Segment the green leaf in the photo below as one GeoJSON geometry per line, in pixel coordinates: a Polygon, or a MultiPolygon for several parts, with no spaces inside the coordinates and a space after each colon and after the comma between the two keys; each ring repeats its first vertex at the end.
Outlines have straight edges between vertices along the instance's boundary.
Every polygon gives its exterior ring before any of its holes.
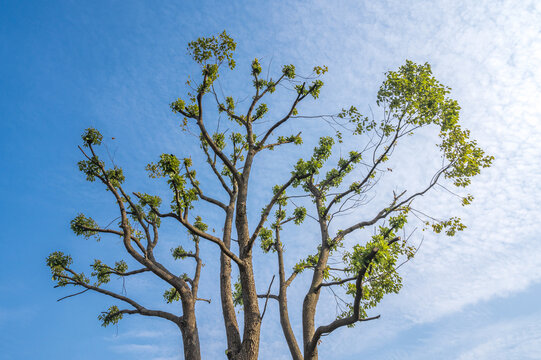
{"type": "Polygon", "coordinates": [[[172,255],[175,260],[182,259],[186,258],[189,253],[184,250],[182,246],[180,246],[180,245],[173,249],[171,249],[172,255]]]}
{"type": "Polygon", "coordinates": [[[112,306],[105,312],[104,312],[98,316],[98,319],[102,322],[102,326],[105,327],[112,324],[116,324],[123,318],[123,314],[122,314],[117,306],[112,306]]]}
{"type": "Polygon", "coordinates": [[[262,228],[260,231],[259,236],[261,243],[260,245],[263,251],[266,253],[269,251],[275,252],[274,246],[274,239],[272,230],[266,228],[262,228]]]}
{"type": "Polygon", "coordinates": [[[110,281],[110,276],[111,268],[99,260],[95,260],[93,266],[92,264],[92,269],[94,270],[91,274],[91,276],[95,276],[98,280],[98,284],[107,283],[110,281]]]}
{"type": "Polygon", "coordinates": [[[69,268],[73,261],[70,255],[66,255],[62,252],[57,251],[50,254],[46,259],[46,264],[50,269],[53,276],[53,280],[57,281],[62,280],[57,276],[61,275],[65,275],[65,269],[69,268]]]}
{"type": "Polygon", "coordinates": [[[91,218],[84,215],[85,214],[79,213],[70,223],[70,227],[76,235],[85,237],[87,240],[91,237],[95,237],[98,242],[100,239],[99,232],[92,229],[98,229],[99,227],[95,221],[91,218]]]}
{"type": "Polygon", "coordinates": [[[204,232],[208,229],[208,225],[202,222],[202,219],[199,215],[198,217],[197,215],[196,220],[194,223],[194,227],[203,232],[204,232]]]}
{"type": "Polygon", "coordinates": [[[256,76],[260,74],[262,70],[262,68],[260,64],[258,59],[256,58],[255,58],[252,63],[252,75],[256,76]]]}
{"type": "Polygon", "coordinates": [[[304,220],[306,216],[306,208],[302,207],[298,207],[293,210],[294,219],[294,223],[298,225],[300,225],[304,220]]]}
{"type": "Polygon", "coordinates": [[[240,275],[238,279],[235,283],[234,283],[232,295],[233,295],[233,302],[235,306],[242,306],[243,304],[242,285],[241,287],[240,275]]]}
{"type": "Polygon", "coordinates": [[[284,65],[282,68],[282,72],[287,78],[292,79],[295,77],[295,66],[291,64],[289,65],[284,65]]]}
{"type": "Polygon", "coordinates": [[[81,136],[84,143],[83,146],[88,147],[92,145],[100,145],[102,141],[103,137],[99,131],[93,128],[87,128],[83,134],[81,136]]]}
{"type": "Polygon", "coordinates": [[[206,38],[202,37],[188,44],[188,52],[192,57],[196,63],[202,65],[207,64],[210,60],[213,64],[220,65],[223,61],[227,62],[228,66],[231,70],[235,67],[235,62],[233,58],[233,54],[236,48],[236,44],[232,38],[224,31],[216,37],[214,36],[206,38]]]}
{"type": "Polygon", "coordinates": [[[173,287],[168,290],[165,291],[163,295],[164,298],[167,303],[170,303],[181,300],[180,299],[180,294],[176,288],[173,287]]]}

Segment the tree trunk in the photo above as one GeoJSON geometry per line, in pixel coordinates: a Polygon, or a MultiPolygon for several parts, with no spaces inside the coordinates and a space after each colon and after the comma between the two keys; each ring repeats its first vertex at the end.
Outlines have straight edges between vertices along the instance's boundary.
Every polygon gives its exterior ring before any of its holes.
{"type": "Polygon", "coordinates": [[[277,227],[276,232],[276,248],[278,256],[279,279],[280,285],[278,298],[279,306],[280,321],[282,328],[285,337],[293,360],[303,360],[303,357],[290,324],[290,321],[288,313],[287,292],[287,287],[290,285],[286,283],[283,256],[283,249],[281,243],[279,231],[277,227]]]}
{"type": "MultiPolygon", "coordinates": [[[[221,252],[220,259],[220,291],[223,315],[227,341],[227,356],[230,358],[240,351],[241,343],[239,330],[232,296],[231,281],[231,259],[226,255],[221,252]]],[[[224,227],[224,233],[223,238],[224,244],[229,250],[231,242],[231,238],[232,222],[234,214],[234,201],[227,211],[224,227]]]]}
{"type": "Polygon", "coordinates": [[[252,257],[252,251],[250,247],[250,234],[248,224],[246,204],[248,192],[248,180],[251,166],[251,162],[255,153],[251,150],[248,154],[245,162],[243,176],[244,183],[239,186],[239,191],[237,201],[235,224],[239,243],[239,247],[241,258],[244,262],[243,266],[239,267],[239,272],[242,289],[243,306],[244,314],[244,328],[241,349],[238,355],[235,359],[244,360],[256,360],[258,356],[260,337],[260,329],[261,323],[258,299],[257,295],[253,270],[252,257]]]}
{"type": "MultiPolygon", "coordinates": [[[[302,315],[303,317],[303,333],[304,355],[304,360],[317,360],[318,358],[317,345],[313,351],[309,351],[308,347],[315,333],[315,315],[321,289],[319,286],[323,281],[324,277],[324,271],[327,265],[330,250],[327,242],[329,238],[326,219],[320,215],[318,220],[319,220],[321,235],[321,247],[318,262],[314,270],[310,288],[304,299],[302,315]]],[[[323,205],[320,197],[316,194],[316,205],[319,210],[323,205]]]]}
{"type": "Polygon", "coordinates": [[[303,332],[304,354],[304,360],[318,360],[317,346],[310,354],[307,348],[312,339],[315,332],[315,316],[321,288],[316,290],[317,286],[323,282],[323,270],[326,266],[329,254],[328,248],[321,248],[319,262],[314,271],[312,283],[309,291],[305,297],[303,304],[303,332]]]}
{"type": "Polygon", "coordinates": [[[183,316],[181,317],[178,325],[181,330],[184,350],[184,356],[185,360],[201,360],[200,345],[194,307],[195,303],[195,300],[188,300],[182,302],[183,316]]]}
{"type": "Polygon", "coordinates": [[[254,278],[251,257],[250,255],[244,270],[241,273],[241,282],[243,294],[244,314],[244,328],[242,346],[239,359],[244,360],[256,360],[258,356],[260,337],[260,329],[261,323],[259,307],[254,278]]]}

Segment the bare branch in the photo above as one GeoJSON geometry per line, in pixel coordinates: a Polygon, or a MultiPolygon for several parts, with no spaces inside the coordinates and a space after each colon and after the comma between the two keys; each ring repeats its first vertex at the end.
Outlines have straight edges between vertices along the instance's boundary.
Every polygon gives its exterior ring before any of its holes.
{"type": "Polygon", "coordinates": [[[271,294],[258,294],[257,297],[260,298],[267,298],[267,297],[271,299],[277,300],[278,302],[279,298],[277,295],[271,294]]]}
{"type": "Polygon", "coordinates": [[[192,283],[192,293],[195,299],[197,295],[202,265],[202,261],[199,255],[200,251],[199,246],[199,242],[198,238],[195,242],[195,250],[196,248],[195,254],[189,254],[189,256],[192,256],[196,261],[196,268],[194,276],[192,283]]]}
{"type": "Polygon", "coordinates": [[[228,209],[227,208],[225,204],[218,200],[204,195],[196,180],[193,177],[188,168],[187,166],[186,168],[186,172],[191,184],[197,191],[200,198],[208,202],[218,206],[224,210],[228,209]]]}
{"type": "MultiPolygon", "coordinates": [[[[76,282],[76,284],[83,287],[87,290],[91,290],[109,296],[127,303],[134,307],[138,313],[143,315],[161,317],[176,323],[178,322],[179,317],[173,314],[164,311],[154,310],[150,310],[145,308],[135,301],[130,298],[96,286],[91,285],[81,281],[65,276],[60,276],[76,282]]],[[[74,271],[66,267],[65,270],[70,272],[75,275],[77,275],[74,271]]]]}
{"type": "Polygon", "coordinates": [[[90,290],[91,289],[85,289],[85,290],[69,295],[65,296],[61,298],[57,299],[57,302],[61,301],[65,299],[79,295],[84,293],[90,290]]]}
{"type": "Polygon", "coordinates": [[[293,272],[290,276],[284,283],[285,286],[288,287],[290,286],[293,280],[294,280],[298,273],[297,272],[293,272]]]}
{"type": "Polygon", "coordinates": [[[343,279],[338,281],[323,283],[319,284],[316,288],[316,290],[319,290],[319,288],[327,286],[331,286],[344,284],[344,283],[355,280],[357,277],[355,276],[353,277],[351,277],[343,279]]]}
{"type": "MultiPolygon", "coordinates": [[[[92,232],[106,233],[118,235],[118,236],[122,237],[124,236],[124,232],[110,229],[94,228],[87,227],[83,225],[80,225],[80,227],[87,231],[92,232]]],[[[146,254],[146,250],[135,236],[130,235],[130,239],[137,244],[138,248],[144,253],[142,254],[146,254]]]]}
{"type": "Polygon", "coordinates": [[[269,285],[268,291],[267,292],[266,299],[263,311],[260,317],[261,321],[262,320],[265,314],[267,306],[268,300],[269,298],[272,285],[275,278],[275,275],[273,275],[273,277],[269,285]]]}
{"type": "Polygon", "coordinates": [[[117,275],[123,277],[134,275],[150,271],[152,271],[148,268],[143,268],[136,270],[131,271],[123,273],[117,271],[109,267],[108,268],[112,270],[102,273],[105,275],[114,274],[112,275],[117,275]]]}
{"type": "Polygon", "coordinates": [[[202,146],[202,148],[207,158],[207,162],[211,167],[214,173],[220,182],[222,186],[231,197],[232,195],[232,191],[226,183],[223,178],[221,174],[216,167],[215,161],[213,161],[206,147],[202,146]]]}

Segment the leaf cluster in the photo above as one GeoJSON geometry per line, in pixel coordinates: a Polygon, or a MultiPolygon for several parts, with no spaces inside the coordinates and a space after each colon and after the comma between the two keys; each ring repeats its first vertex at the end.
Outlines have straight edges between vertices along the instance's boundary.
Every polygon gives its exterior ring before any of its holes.
{"type": "Polygon", "coordinates": [[[233,53],[236,48],[236,43],[224,30],[218,37],[214,36],[208,37],[202,37],[188,43],[188,52],[195,62],[201,65],[205,65],[211,60],[213,64],[220,65],[224,62],[227,62],[228,67],[232,70],[236,65],[233,57],[233,53]]]}
{"type": "Polygon", "coordinates": [[[112,324],[113,325],[117,324],[123,317],[122,313],[116,305],[112,305],[114,306],[109,307],[109,309],[98,316],[98,319],[102,322],[102,326],[105,327],[112,324]]]}
{"type": "Polygon", "coordinates": [[[110,282],[110,274],[122,275],[128,270],[128,266],[125,261],[121,260],[122,261],[115,262],[115,266],[112,268],[101,261],[96,259],[91,266],[94,271],[90,275],[96,277],[98,282],[97,284],[98,286],[102,284],[110,282]]]}
{"type": "Polygon", "coordinates": [[[94,230],[99,228],[97,223],[91,218],[84,215],[85,214],[79,213],[75,218],[71,220],[70,225],[71,229],[76,235],[86,237],[84,238],[88,239],[93,236],[99,242],[100,238],[98,231],[94,230]]]}

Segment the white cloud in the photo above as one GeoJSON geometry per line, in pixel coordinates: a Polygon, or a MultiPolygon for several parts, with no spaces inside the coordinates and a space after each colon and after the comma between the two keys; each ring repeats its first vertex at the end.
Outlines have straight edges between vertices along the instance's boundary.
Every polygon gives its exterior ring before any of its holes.
{"type": "Polygon", "coordinates": [[[498,359],[507,360],[538,359],[541,346],[541,313],[537,312],[528,316],[522,316],[483,325],[463,323],[454,327],[444,326],[423,340],[423,344],[415,346],[411,353],[403,355],[402,359],[430,359],[437,358],[467,360],[479,360],[498,359]]]}
{"type": "Polygon", "coordinates": [[[463,352],[457,359],[460,360],[477,360],[481,359],[506,360],[538,359],[541,346],[541,325],[539,317],[536,318],[537,322],[532,321],[530,317],[509,323],[505,323],[493,325],[485,329],[479,334],[467,334],[479,339],[470,349],[463,352]]]}

